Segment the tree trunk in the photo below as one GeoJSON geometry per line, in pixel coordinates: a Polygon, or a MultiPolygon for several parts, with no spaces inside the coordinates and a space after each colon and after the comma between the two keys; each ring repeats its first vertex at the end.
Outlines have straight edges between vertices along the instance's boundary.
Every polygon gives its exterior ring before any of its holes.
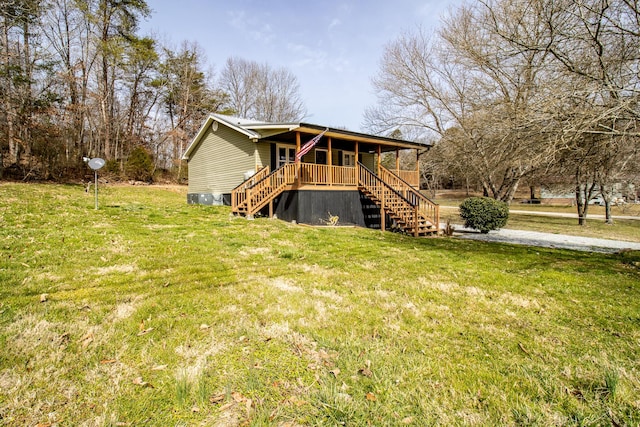
{"type": "Polygon", "coordinates": [[[600,184],[600,192],[603,200],[605,204],[605,223],[611,225],[614,223],[613,219],[611,215],[611,202],[613,198],[613,187],[607,188],[607,185],[600,184]]]}
{"type": "Polygon", "coordinates": [[[612,201],[604,199],[605,205],[605,223],[609,225],[613,225],[614,223],[613,216],[612,218],[611,211],[611,202],[612,201]]]}
{"type": "Polygon", "coordinates": [[[9,26],[7,22],[7,18],[5,15],[4,20],[3,30],[4,57],[3,66],[6,82],[4,101],[7,126],[6,130],[8,147],[7,166],[11,167],[17,163],[18,153],[17,143],[15,139],[14,120],[14,110],[11,101],[12,86],[10,73],[11,63],[9,49],[9,26]]]}
{"type": "Polygon", "coordinates": [[[582,226],[586,225],[589,202],[593,195],[594,190],[596,186],[595,183],[591,184],[587,182],[579,182],[579,176],[577,173],[576,178],[576,185],[575,189],[576,197],[576,204],[578,216],[578,224],[582,226]]]}

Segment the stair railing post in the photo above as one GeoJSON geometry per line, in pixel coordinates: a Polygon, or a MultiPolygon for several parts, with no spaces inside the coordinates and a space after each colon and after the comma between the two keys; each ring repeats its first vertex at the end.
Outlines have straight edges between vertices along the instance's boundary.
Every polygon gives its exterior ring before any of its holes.
{"type": "Polygon", "coordinates": [[[381,231],[386,231],[386,219],[385,200],[385,196],[386,198],[384,186],[383,188],[382,186],[381,193],[381,205],[380,209],[381,215],[381,231]]]}
{"type": "Polygon", "coordinates": [[[419,222],[418,209],[418,205],[416,204],[414,208],[414,237],[418,237],[419,235],[419,222]]]}
{"type": "Polygon", "coordinates": [[[247,214],[246,218],[249,220],[255,219],[253,217],[251,195],[252,191],[250,187],[246,189],[247,210],[247,214]]]}

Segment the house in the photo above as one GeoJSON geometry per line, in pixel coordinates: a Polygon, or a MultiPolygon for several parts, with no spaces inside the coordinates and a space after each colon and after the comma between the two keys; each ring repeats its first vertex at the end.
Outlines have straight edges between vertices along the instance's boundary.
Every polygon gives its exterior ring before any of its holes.
{"type": "Polygon", "coordinates": [[[298,122],[292,123],[265,123],[215,114],[210,114],[184,153],[183,159],[187,160],[189,184],[187,202],[193,204],[230,204],[234,213],[251,218],[258,214],[274,216],[284,220],[310,224],[351,224],[385,230],[392,226],[415,236],[437,233],[439,214],[438,206],[418,192],[420,170],[400,170],[399,151],[409,149],[418,152],[429,147],[418,143],[298,122]],[[396,167],[392,170],[382,167],[380,159],[384,152],[396,152],[396,167]],[[297,162],[296,155],[306,143],[322,133],[318,143],[297,162]]]}

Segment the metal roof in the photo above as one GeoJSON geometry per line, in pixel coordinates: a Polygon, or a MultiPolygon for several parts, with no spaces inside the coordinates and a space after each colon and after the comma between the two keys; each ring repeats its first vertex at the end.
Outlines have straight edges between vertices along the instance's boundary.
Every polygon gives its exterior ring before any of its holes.
{"type": "Polygon", "coordinates": [[[270,142],[281,142],[295,144],[295,137],[298,132],[303,135],[316,135],[326,130],[325,136],[332,138],[336,147],[350,143],[359,142],[360,152],[369,151],[374,152],[379,145],[382,151],[388,151],[398,149],[420,149],[431,147],[426,144],[387,137],[356,132],[338,128],[334,128],[303,122],[289,122],[273,123],[257,121],[219,114],[210,114],[203,124],[183,155],[183,159],[187,159],[200,142],[209,127],[214,121],[233,129],[246,136],[255,142],[261,141],[270,142]]]}

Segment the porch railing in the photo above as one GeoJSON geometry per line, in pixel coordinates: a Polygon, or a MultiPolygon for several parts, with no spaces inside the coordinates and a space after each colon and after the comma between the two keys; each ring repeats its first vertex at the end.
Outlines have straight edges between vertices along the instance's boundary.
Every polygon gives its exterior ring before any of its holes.
{"type": "Polygon", "coordinates": [[[356,167],[346,167],[323,165],[318,164],[300,163],[300,184],[326,185],[357,186],[356,167]]]}
{"type": "Polygon", "coordinates": [[[417,206],[419,211],[422,215],[433,223],[436,229],[439,229],[439,205],[433,202],[421,193],[415,188],[407,182],[400,176],[380,165],[379,170],[379,177],[406,199],[414,206],[417,206]]]}
{"type": "Polygon", "coordinates": [[[420,175],[418,171],[412,170],[406,170],[390,169],[390,171],[412,186],[418,188],[419,188],[419,183],[420,175]]]}

